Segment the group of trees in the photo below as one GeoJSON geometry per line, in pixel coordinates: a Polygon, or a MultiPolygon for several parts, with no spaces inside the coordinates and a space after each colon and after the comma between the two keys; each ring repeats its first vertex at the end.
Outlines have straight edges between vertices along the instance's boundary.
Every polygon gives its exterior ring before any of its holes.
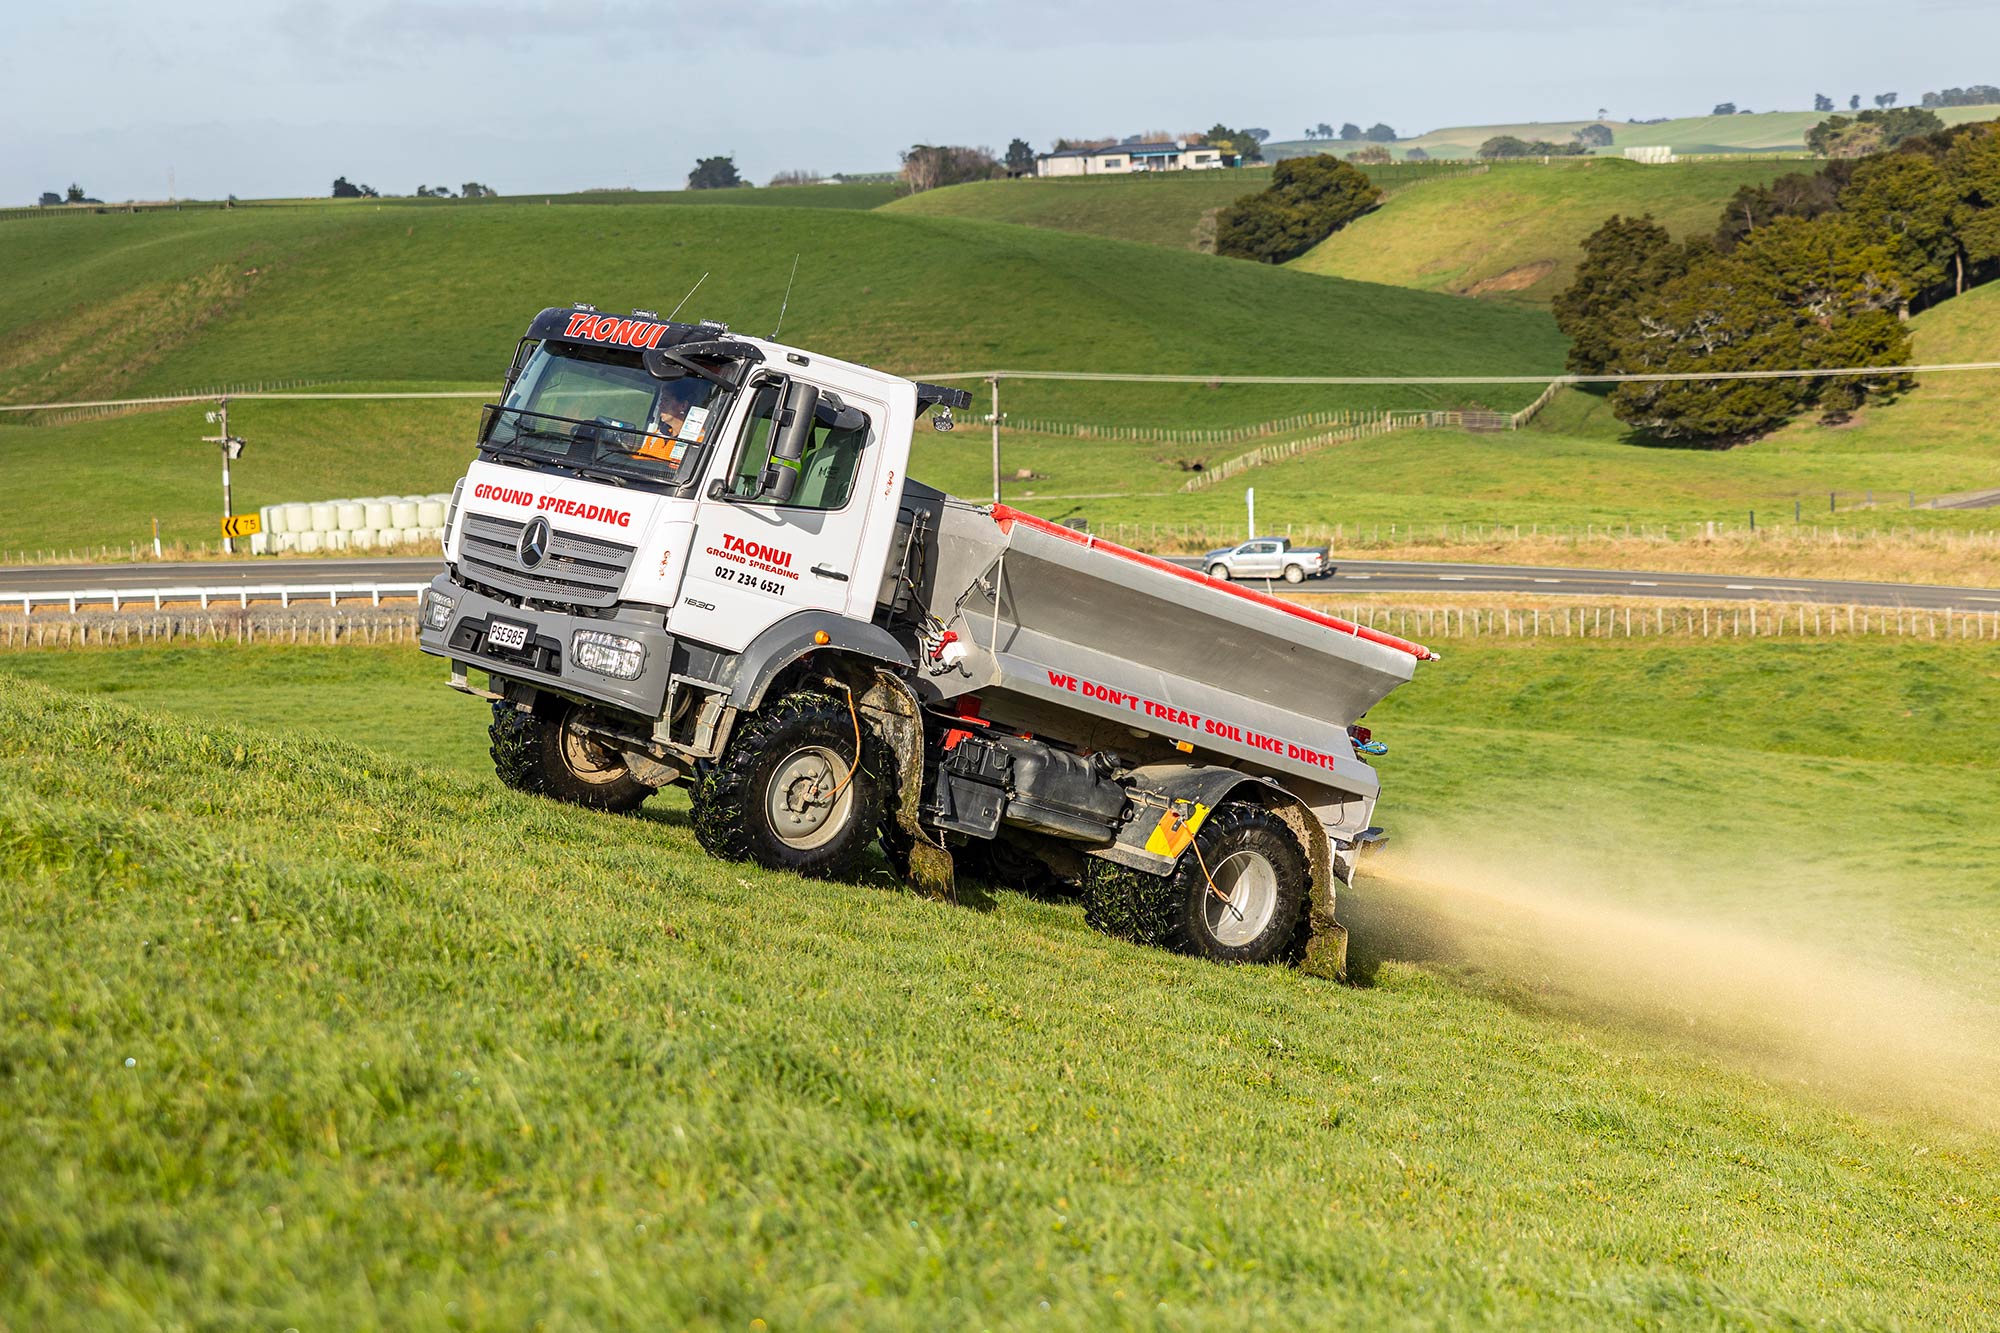
{"type": "Polygon", "coordinates": [[[1005,170],[989,148],[981,147],[916,144],[901,155],[901,183],[909,193],[919,193],[935,188],[1004,176],[1005,170]]]}
{"type": "Polygon", "coordinates": [[[1972,85],[1965,88],[1949,88],[1939,92],[1927,92],[1921,95],[1921,104],[1925,107],[1946,107],[1987,105],[2000,104],[2000,88],[1992,85],[1972,85]]]}
{"type": "MultiPolygon", "coordinates": [[[[1555,302],[1556,320],[1572,341],[1568,367],[1575,373],[1678,373],[1907,365],[1906,314],[2000,275],[2000,122],[1962,126],[1907,140],[1897,151],[1829,162],[1817,174],[1795,174],[1737,192],[1714,236],[1677,243],[1652,219],[1613,217],[1587,239],[1576,281],[1555,302]]],[[[1837,420],[1868,400],[1909,388],[1908,376],[1886,371],[1851,376],[1718,381],[1693,379],[1619,384],[1610,397],[1618,418],[1667,439],[1732,441],[1770,430],[1802,411],[1817,410],[1837,420]]]]}
{"type": "Polygon", "coordinates": [[[1216,219],[1216,246],[1218,254],[1277,264],[1296,257],[1379,204],[1383,193],[1359,168],[1328,154],[1284,159],[1276,164],[1270,186],[1221,210],[1216,219]]]}
{"type": "Polygon", "coordinates": [[[99,204],[103,201],[88,196],[79,184],[72,182],[62,196],[50,191],[43,192],[38,198],[38,206],[45,207],[60,206],[66,204],[99,204]]]}
{"type": "Polygon", "coordinates": [[[1322,122],[1305,130],[1303,137],[1308,140],[1323,139],[1327,140],[1338,139],[1351,142],[1360,141],[1379,143],[1395,142],[1399,136],[1393,128],[1385,123],[1378,123],[1364,130],[1354,123],[1344,123],[1337,132],[1329,124],[1322,122]]]}
{"type": "Polygon", "coordinates": [[[1908,140],[1943,130],[1944,123],[1933,111],[1917,108],[1905,107],[1885,110],[1862,111],[1852,118],[1835,115],[1815,126],[1805,134],[1808,148],[1819,155],[1831,158],[1859,158],[1873,153],[1895,149],[1908,140]]]}
{"type": "Polygon", "coordinates": [[[686,189],[695,190],[738,187],[745,183],[739,174],[731,155],[718,155],[699,159],[687,177],[686,189]]]}
{"type": "Polygon", "coordinates": [[[1584,155],[1588,150],[1584,144],[1574,139],[1561,145],[1544,140],[1527,141],[1513,135],[1501,135],[1487,139],[1476,151],[1481,158],[1495,159],[1584,155]]]}
{"type": "MultiPolygon", "coordinates": [[[[448,186],[418,185],[413,193],[417,198],[498,198],[498,192],[480,182],[470,181],[462,184],[456,196],[448,186]]],[[[331,197],[336,199],[375,198],[381,197],[378,191],[370,185],[352,183],[343,175],[332,182],[331,197]]]]}

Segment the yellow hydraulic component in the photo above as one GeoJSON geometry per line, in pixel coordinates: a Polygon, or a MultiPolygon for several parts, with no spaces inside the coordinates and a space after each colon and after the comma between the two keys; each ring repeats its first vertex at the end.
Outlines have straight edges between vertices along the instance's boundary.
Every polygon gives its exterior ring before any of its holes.
{"type": "Polygon", "coordinates": [[[1194,802],[1179,802],[1165,812],[1148,838],[1145,848],[1148,852],[1171,858],[1177,858],[1193,840],[1210,810],[1208,806],[1194,802]]]}

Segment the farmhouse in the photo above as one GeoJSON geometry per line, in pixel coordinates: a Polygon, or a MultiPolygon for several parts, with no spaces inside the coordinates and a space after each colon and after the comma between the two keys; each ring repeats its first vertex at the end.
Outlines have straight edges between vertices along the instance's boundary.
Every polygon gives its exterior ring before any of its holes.
{"type": "Polygon", "coordinates": [[[1133,173],[1155,171],[1216,169],[1238,165],[1238,156],[1219,148],[1180,140],[1125,143],[1095,148],[1074,148],[1038,155],[1036,175],[1043,177],[1133,173]]]}

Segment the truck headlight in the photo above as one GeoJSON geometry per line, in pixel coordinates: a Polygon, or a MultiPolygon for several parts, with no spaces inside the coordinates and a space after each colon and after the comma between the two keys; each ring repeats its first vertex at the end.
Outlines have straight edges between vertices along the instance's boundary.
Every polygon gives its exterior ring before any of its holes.
{"type": "Polygon", "coordinates": [[[426,590],[422,610],[422,621],[424,628],[435,631],[441,631],[446,627],[455,604],[455,598],[438,593],[434,590],[426,590]]]}
{"type": "Polygon", "coordinates": [[[630,638],[593,630],[578,630],[573,635],[571,651],[572,662],[584,668],[617,679],[636,679],[642,670],[645,650],[642,644],[630,638]]]}

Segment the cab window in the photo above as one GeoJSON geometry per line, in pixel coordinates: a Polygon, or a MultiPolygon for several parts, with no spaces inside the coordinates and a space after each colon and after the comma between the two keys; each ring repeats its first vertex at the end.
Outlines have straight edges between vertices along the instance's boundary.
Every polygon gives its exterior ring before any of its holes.
{"type": "MultiPolygon", "coordinates": [[[[871,426],[865,415],[858,426],[838,430],[829,421],[836,409],[823,397],[810,437],[797,468],[801,476],[787,507],[832,511],[844,507],[853,492],[871,426]]],[[[762,387],[754,397],[729,484],[730,494],[746,502],[756,497],[761,477],[768,464],[775,435],[775,416],[783,395],[783,384],[762,387]]],[[[758,503],[776,503],[769,496],[758,503]]]]}

